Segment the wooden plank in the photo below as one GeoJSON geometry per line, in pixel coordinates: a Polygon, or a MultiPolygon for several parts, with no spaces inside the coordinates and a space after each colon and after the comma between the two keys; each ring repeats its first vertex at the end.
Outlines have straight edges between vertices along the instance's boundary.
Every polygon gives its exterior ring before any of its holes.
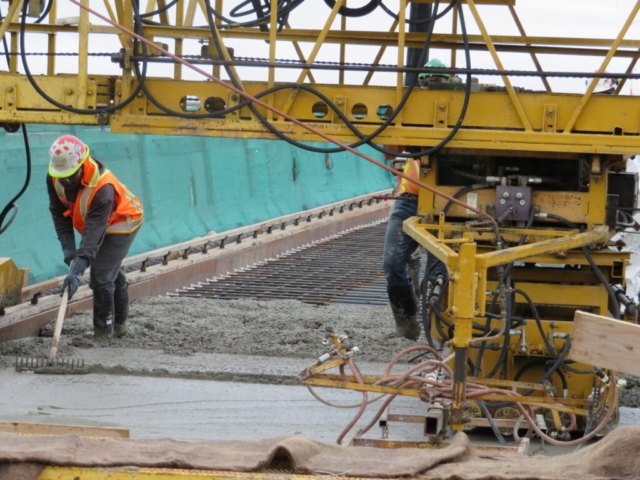
{"type": "Polygon", "coordinates": [[[572,360],[587,364],[635,375],[640,375],[640,326],[598,315],[583,312],[578,310],[575,314],[572,335],[572,344],[568,356],[572,360]]]}
{"type": "Polygon", "coordinates": [[[86,437],[121,438],[129,438],[129,429],[106,428],[102,427],[79,426],[48,424],[27,423],[17,422],[0,422],[0,432],[24,434],[47,435],[60,435],[73,434],[86,437]]]}

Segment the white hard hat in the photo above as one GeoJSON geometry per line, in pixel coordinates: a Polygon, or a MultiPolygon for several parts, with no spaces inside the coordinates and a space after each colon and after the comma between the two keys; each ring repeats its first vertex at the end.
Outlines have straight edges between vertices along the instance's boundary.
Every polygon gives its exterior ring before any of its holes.
{"type": "Polygon", "coordinates": [[[57,139],[53,144],[49,152],[50,158],[49,171],[49,175],[56,178],[63,178],[68,177],[77,172],[89,155],[89,147],[84,144],[81,140],[74,136],[70,135],[66,135],[57,139]]]}

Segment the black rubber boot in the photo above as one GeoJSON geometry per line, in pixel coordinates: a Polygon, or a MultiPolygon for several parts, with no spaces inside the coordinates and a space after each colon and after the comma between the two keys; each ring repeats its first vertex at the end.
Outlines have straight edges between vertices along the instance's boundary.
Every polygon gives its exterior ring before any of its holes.
{"type": "Polygon", "coordinates": [[[125,324],[129,311],[129,305],[128,284],[125,276],[121,271],[115,283],[114,302],[114,333],[116,337],[120,337],[126,335],[126,328],[125,324]]]}
{"type": "Polygon", "coordinates": [[[387,288],[389,299],[396,325],[395,337],[404,337],[411,340],[416,340],[420,337],[421,331],[420,327],[417,321],[418,305],[418,300],[412,284],[387,288]]]}
{"type": "Polygon", "coordinates": [[[112,295],[108,293],[97,291],[93,291],[93,309],[94,337],[101,337],[113,335],[114,327],[114,299],[112,295]]]}

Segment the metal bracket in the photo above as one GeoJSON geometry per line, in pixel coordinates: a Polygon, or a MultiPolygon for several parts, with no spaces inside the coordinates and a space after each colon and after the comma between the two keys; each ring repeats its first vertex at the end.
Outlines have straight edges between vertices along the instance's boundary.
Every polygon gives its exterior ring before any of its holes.
{"type": "Polygon", "coordinates": [[[447,128],[448,124],[448,102],[444,101],[445,100],[440,100],[435,102],[434,128],[447,128]]]}
{"type": "Polygon", "coordinates": [[[544,110],[542,122],[543,126],[543,131],[547,133],[556,133],[557,117],[557,105],[549,104],[544,105],[544,110]]]}

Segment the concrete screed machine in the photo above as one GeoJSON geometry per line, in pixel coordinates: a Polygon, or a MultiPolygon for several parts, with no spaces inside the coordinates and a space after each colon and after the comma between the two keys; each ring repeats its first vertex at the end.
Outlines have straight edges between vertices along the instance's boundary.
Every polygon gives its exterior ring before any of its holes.
{"type": "MultiPolygon", "coordinates": [[[[613,236],[635,225],[637,175],[626,171],[626,161],[640,150],[640,98],[622,94],[636,63],[640,41],[626,38],[640,8],[640,0],[620,22],[616,38],[528,37],[516,7],[531,8],[530,2],[510,0],[400,1],[388,6],[377,0],[356,7],[344,0],[325,0],[326,6],[295,0],[230,4],[217,0],[136,1],[10,0],[0,30],[8,35],[8,71],[0,75],[0,121],[10,132],[27,123],[110,126],[111,132],[274,139],[329,153],[368,144],[382,153],[385,144],[405,146],[398,158],[420,160],[418,215],[405,222],[404,230],[429,252],[430,263],[444,262],[447,272],[424,283],[422,303],[429,347],[415,347],[426,355],[404,375],[360,376],[356,369],[347,374],[357,349],[343,336],[327,331],[328,353],[300,376],[302,383],[416,397],[424,402],[424,414],[408,420],[424,423],[424,433],[437,444],[447,431],[487,427],[504,436],[526,428],[557,444],[605,433],[618,417],[615,373],[572,360],[572,327],[575,310],[637,322],[637,307],[625,292],[625,271],[631,255],[613,236]],[[79,52],[77,74],[59,75],[57,39],[62,33],[77,35],[79,52]],[[101,35],[101,45],[115,46],[111,60],[119,75],[89,71],[89,39],[101,35]],[[566,77],[586,79],[584,93],[554,93],[552,83],[566,77]],[[541,63],[564,54],[568,71],[544,71],[541,63]],[[597,58],[596,72],[570,66],[586,58],[597,58]],[[417,85],[420,73],[451,81],[417,85]],[[423,67],[435,54],[452,66],[423,67]],[[609,95],[598,91],[607,77],[616,77],[609,95]],[[35,61],[33,45],[42,45],[47,60],[35,61]],[[334,143],[322,148],[303,143],[320,140],[334,143]],[[324,373],[335,366],[341,368],[340,376],[324,373]],[[534,89],[514,85],[536,81],[534,89]],[[162,76],[150,74],[163,63],[162,76]],[[506,53],[515,70],[503,62],[506,53]]],[[[557,2],[568,23],[580,23],[580,13],[571,2],[557,2]]],[[[386,445],[394,442],[348,438],[343,443],[386,445]]],[[[380,421],[403,420],[384,406],[380,421]]]]}

